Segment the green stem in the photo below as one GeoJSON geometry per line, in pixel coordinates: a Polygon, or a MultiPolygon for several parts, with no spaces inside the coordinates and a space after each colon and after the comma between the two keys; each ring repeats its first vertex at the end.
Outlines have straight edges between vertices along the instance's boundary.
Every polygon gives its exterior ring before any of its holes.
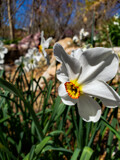
{"type": "Polygon", "coordinates": [[[95,18],[95,13],[93,11],[93,21],[92,26],[92,30],[91,34],[92,32],[91,37],[91,42],[92,46],[94,46],[93,43],[94,32],[94,28],[95,18]]]}
{"type": "Polygon", "coordinates": [[[32,87],[31,98],[32,102],[31,100],[33,106],[33,100],[34,102],[33,98],[34,98],[33,92],[34,86],[33,82],[34,70],[32,68],[31,75],[31,83],[32,87]]]}

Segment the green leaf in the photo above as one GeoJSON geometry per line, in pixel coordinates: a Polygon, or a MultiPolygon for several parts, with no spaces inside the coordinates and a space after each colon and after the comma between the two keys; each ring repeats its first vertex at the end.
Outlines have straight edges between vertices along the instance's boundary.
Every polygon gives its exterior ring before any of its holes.
{"type": "Polygon", "coordinates": [[[71,160],[77,160],[78,156],[79,156],[80,150],[79,148],[76,148],[71,158],[71,160]]]}
{"type": "Polygon", "coordinates": [[[40,154],[40,153],[45,146],[47,144],[51,137],[49,136],[45,137],[36,147],[35,152],[37,155],[40,154]]]}
{"type": "Polygon", "coordinates": [[[9,158],[10,156],[13,160],[17,160],[17,158],[11,153],[13,152],[10,152],[1,142],[0,145],[0,150],[4,152],[9,155],[9,158]]]}
{"type": "Polygon", "coordinates": [[[35,145],[33,145],[30,151],[29,158],[29,160],[33,160],[35,148],[35,145]]]}
{"type": "Polygon", "coordinates": [[[29,157],[30,153],[28,153],[24,158],[23,160],[29,160],[29,157]]]}
{"type": "Polygon", "coordinates": [[[57,107],[57,112],[55,116],[55,121],[59,118],[64,111],[66,107],[66,105],[62,103],[57,107]]]}
{"type": "Polygon", "coordinates": [[[65,109],[67,107],[62,103],[60,104],[61,99],[60,98],[59,96],[58,96],[55,101],[54,107],[52,111],[51,117],[44,128],[43,133],[46,134],[48,130],[51,126],[54,120],[55,122],[61,115],[65,109]]]}
{"type": "Polygon", "coordinates": [[[101,116],[101,119],[106,126],[114,133],[119,140],[120,140],[120,134],[117,130],[116,132],[116,129],[105,120],[104,117],[101,116]]]}
{"type": "Polygon", "coordinates": [[[74,153],[72,151],[61,147],[56,148],[58,147],[53,147],[49,145],[45,147],[42,152],[43,153],[49,150],[60,151],[58,152],[63,152],[74,153]]]}
{"type": "Polygon", "coordinates": [[[89,147],[85,146],[83,150],[82,154],[80,158],[80,160],[89,160],[91,157],[93,153],[93,150],[89,147]]]}
{"type": "Polygon", "coordinates": [[[9,116],[2,118],[1,120],[0,118],[0,123],[2,123],[11,117],[9,116]]]}
{"type": "Polygon", "coordinates": [[[52,132],[48,135],[53,136],[58,135],[62,133],[63,135],[64,133],[64,132],[60,130],[57,130],[52,132]]]}
{"type": "Polygon", "coordinates": [[[33,109],[33,108],[30,103],[25,100],[21,91],[17,89],[14,85],[0,78],[0,87],[1,87],[6,90],[11,92],[16,95],[24,102],[25,106],[27,106],[30,112],[36,126],[37,131],[40,141],[41,141],[44,136],[42,130],[42,129],[40,125],[37,117],[33,109]]]}
{"type": "Polygon", "coordinates": [[[1,78],[0,79],[0,87],[1,87],[6,90],[16,95],[18,95],[22,100],[23,98],[24,97],[20,95],[22,95],[18,89],[12,84],[6,81],[1,78]]]}

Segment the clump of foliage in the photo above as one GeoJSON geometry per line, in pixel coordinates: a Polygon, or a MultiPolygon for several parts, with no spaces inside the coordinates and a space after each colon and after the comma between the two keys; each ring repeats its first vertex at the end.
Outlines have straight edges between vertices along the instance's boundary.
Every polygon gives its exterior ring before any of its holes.
{"type": "MultiPolygon", "coordinates": [[[[6,78],[1,70],[0,87],[1,85],[0,94],[0,157],[2,159],[11,160],[22,159],[26,160],[27,159],[33,160],[40,159],[44,160],[47,159],[52,160],[56,158],[63,160],[66,159],[76,160],[78,159],[83,160],[87,155],[87,159],[97,159],[106,152],[106,159],[110,159],[117,160],[118,158],[120,146],[119,145],[120,138],[119,134],[116,130],[116,126],[119,131],[119,124],[117,118],[118,108],[113,109],[103,108],[103,114],[101,120],[96,123],[91,122],[87,123],[81,119],[78,113],[77,107],[69,106],[62,103],[60,97],[56,93],[57,82],[56,79],[52,81],[47,82],[42,76],[38,80],[34,79],[33,74],[32,75],[31,80],[28,80],[26,75],[21,65],[17,69],[13,78],[9,77],[10,84],[6,78]],[[42,78],[44,79],[45,87],[43,88],[40,87],[39,82],[42,78]]],[[[117,86],[112,86],[117,89],[120,95],[120,87],[118,83],[117,86]]],[[[112,84],[112,80],[110,83],[112,84]]]]}
{"type": "Polygon", "coordinates": [[[116,18],[112,19],[108,25],[109,28],[108,29],[109,34],[112,42],[114,46],[120,46],[120,19],[119,17],[116,19],[114,19],[116,18]]]}
{"type": "Polygon", "coordinates": [[[18,44],[18,43],[20,39],[16,39],[12,40],[6,39],[5,41],[4,39],[4,44],[8,45],[13,43],[14,44],[18,44]]]}

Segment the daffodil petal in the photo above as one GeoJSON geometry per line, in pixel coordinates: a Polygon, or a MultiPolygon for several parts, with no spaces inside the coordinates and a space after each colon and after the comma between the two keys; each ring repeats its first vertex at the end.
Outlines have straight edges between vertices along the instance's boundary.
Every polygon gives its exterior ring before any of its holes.
{"type": "Polygon", "coordinates": [[[44,48],[43,50],[42,50],[45,58],[47,62],[47,66],[48,64],[49,66],[50,62],[49,56],[45,50],[44,48]]]}
{"type": "Polygon", "coordinates": [[[0,55],[0,59],[2,59],[6,56],[3,54],[3,51],[0,55]]]}
{"type": "Polygon", "coordinates": [[[80,83],[86,83],[93,80],[97,79],[98,80],[108,81],[112,79],[116,74],[118,69],[119,62],[118,60],[118,56],[115,54],[113,54],[111,49],[104,48],[98,47],[96,48],[91,48],[85,51],[81,56],[80,61],[82,68],[82,72],[78,81],[80,83]]]}
{"type": "Polygon", "coordinates": [[[36,62],[40,61],[40,60],[42,56],[41,54],[37,56],[35,56],[35,59],[38,61],[36,62]]]}
{"type": "Polygon", "coordinates": [[[62,82],[63,83],[67,82],[68,80],[69,82],[68,74],[64,64],[63,63],[59,70],[56,71],[58,72],[56,72],[58,80],[62,82]]]}
{"type": "Polygon", "coordinates": [[[0,64],[4,64],[4,59],[0,59],[0,64]]]}
{"type": "Polygon", "coordinates": [[[73,80],[75,79],[80,75],[81,71],[81,67],[79,62],[76,58],[72,57],[65,52],[63,48],[60,44],[55,44],[54,47],[54,54],[57,60],[58,61],[62,63],[64,63],[65,69],[66,67],[66,72],[68,73],[69,79],[69,80],[73,80]]]}
{"type": "Polygon", "coordinates": [[[118,105],[117,101],[115,104],[115,101],[111,100],[107,100],[103,98],[100,98],[100,99],[105,106],[109,108],[114,108],[118,107],[119,104],[120,106],[120,102],[118,105]]]}
{"type": "Polygon", "coordinates": [[[78,48],[80,49],[73,50],[71,53],[71,56],[77,59],[78,61],[83,53],[82,49],[78,48]]]}
{"type": "Polygon", "coordinates": [[[45,43],[44,32],[45,31],[41,31],[41,45],[45,43]]]}
{"type": "Polygon", "coordinates": [[[66,91],[64,83],[62,83],[59,87],[58,89],[58,93],[62,100],[64,104],[69,105],[74,105],[78,102],[77,101],[76,99],[71,99],[73,98],[69,97],[68,93],[66,91]]]}
{"type": "Polygon", "coordinates": [[[3,43],[0,39],[0,48],[3,47],[3,43]]]}
{"type": "Polygon", "coordinates": [[[41,50],[43,51],[44,57],[47,57],[47,51],[46,53],[45,49],[41,50]]]}
{"type": "Polygon", "coordinates": [[[3,49],[2,53],[5,54],[8,52],[8,49],[4,47],[2,47],[2,51],[3,49]]]}
{"type": "Polygon", "coordinates": [[[81,95],[79,98],[77,103],[79,114],[82,118],[83,120],[88,122],[93,121],[91,122],[96,122],[100,119],[101,113],[101,108],[97,102],[93,99],[90,97],[86,95],[81,95]]]}
{"type": "Polygon", "coordinates": [[[52,37],[49,37],[44,43],[43,45],[42,43],[43,48],[48,48],[49,47],[51,40],[52,42],[52,37]]]}
{"type": "Polygon", "coordinates": [[[98,80],[91,82],[83,86],[83,88],[82,88],[84,93],[98,98],[103,102],[103,104],[112,108],[116,107],[116,106],[120,105],[120,97],[115,90],[106,83],[102,81],[96,81],[98,80]]]}

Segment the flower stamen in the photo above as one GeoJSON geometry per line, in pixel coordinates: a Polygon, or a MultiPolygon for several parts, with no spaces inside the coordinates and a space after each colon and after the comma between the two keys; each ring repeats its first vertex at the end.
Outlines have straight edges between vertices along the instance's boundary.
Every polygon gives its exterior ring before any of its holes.
{"type": "Polygon", "coordinates": [[[74,99],[78,99],[80,95],[80,87],[72,82],[66,82],[65,85],[66,90],[69,96],[74,99]]]}
{"type": "Polygon", "coordinates": [[[38,46],[39,52],[42,52],[42,45],[40,45],[38,46]]]}

